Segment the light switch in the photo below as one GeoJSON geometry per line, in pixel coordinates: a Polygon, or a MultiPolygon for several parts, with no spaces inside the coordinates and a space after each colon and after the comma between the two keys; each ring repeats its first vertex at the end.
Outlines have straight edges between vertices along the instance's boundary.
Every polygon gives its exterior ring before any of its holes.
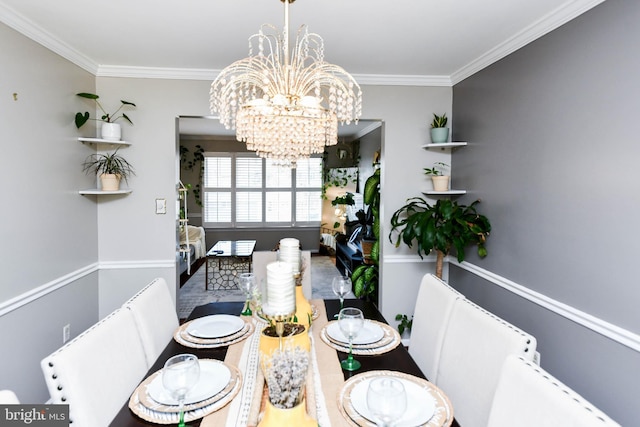
{"type": "Polygon", "coordinates": [[[156,214],[166,214],[166,199],[156,199],[156,214]]]}

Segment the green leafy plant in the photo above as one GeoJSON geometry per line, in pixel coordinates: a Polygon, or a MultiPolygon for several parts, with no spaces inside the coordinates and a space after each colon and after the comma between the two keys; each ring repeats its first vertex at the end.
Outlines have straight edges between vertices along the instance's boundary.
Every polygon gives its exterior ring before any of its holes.
{"type": "Polygon", "coordinates": [[[448,164],[441,162],[435,162],[432,168],[424,168],[424,173],[427,175],[442,176],[446,170],[449,166],[448,164]]]}
{"type": "Polygon", "coordinates": [[[448,199],[444,200],[438,200],[435,205],[430,205],[423,198],[415,197],[407,200],[407,204],[398,209],[391,217],[391,228],[388,239],[398,247],[402,241],[410,248],[417,243],[417,251],[421,258],[435,249],[437,255],[436,266],[436,276],[442,279],[442,272],[444,256],[448,255],[452,249],[456,251],[458,262],[465,261],[465,247],[473,244],[477,245],[477,252],[480,257],[485,257],[487,253],[485,242],[491,230],[490,222],[485,216],[477,213],[476,206],[480,200],[475,201],[470,205],[460,205],[456,202],[448,199]],[[397,235],[394,243],[393,234],[397,235]]]}
{"type": "Polygon", "coordinates": [[[332,168],[330,169],[325,169],[324,171],[322,193],[322,198],[326,200],[327,198],[326,193],[329,187],[346,187],[350,183],[356,183],[358,178],[358,174],[357,167],[355,173],[353,169],[339,168],[332,168]]]}
{"type": "Polygon", "coordinates": [[[365,183],[363,198],[364,203],[368,206],[368,212],[362,216],[361,223],[365,226],[370,227],[371,232],[365,232],[363,239],[363,247],[368,239],[372,240],[371,250],[367,259],[365,256],[365,263],[360,265],[353,271],[351,279],[353,284],[354,294],[359,298],[375,298],[378,286],[379,272],[379,253],[380,249],[379,234],[380,226],[379,217],[380,195],[380,169],[376,169],[373,175],[370,176],[365,183]]]}
{"type": "MultiPolygon", "coordinates": [[[[91,119],[94,120],[98,120],[110,123],[114,123],[121,118],[127,120],[130,124],[134,124],[127,115],[123,112],[118,115],[118,114],[125,106],[130,107],[137,107],[134,103],[128,101],[122,100],[120,107],[111,114],[106,111],[98,100],[99,96],[95,94],[87,93],[78,93],[77,96],[88,99],[94,100],[99,108],[103,113],[100,119],[91,119]]],[[[90,118],[90,113],[86,110],[84,113],[80,112],[76,113],[75,118],[75,123],[78,128],[82,127],[90,118]]]]}
{"type": "Polygon", "coordinates": [[[434,118],[431,124],[432,129],[433,128],[442,128],[446,127],[448,120],[447,116],[446,118],[446,113],[441,116],[439,116],[434,113],[434,115],[433,113],[434,118]]]}
{"type": "Polygon", "coordinates": [[[404,332],[406,330],[410,332],[412,328],[413,316],[412,316],[410,320],[406,314],[398,314],[395,316],[395,320],[400,322],[399,323],[397,327],[399,333],[401,336],[404,332]]]}
{"type": "Polygon", "coordinates": [[[126,159],[117,153],[119,149],[116,149],[113,153],[101,154],[94,153],[88,156],[83,164],[83,170],[88,174],[93,174],[97,175],[106,174],[113,174],[119,176],[127,182],[128,177],[135,174],[133,167],[126,159]]]}
{"type": "Polygon", "coordinates": [[[332,206],[343,205],[348,205],[352,206],[355,205],[354,194],[349,192],[348,192],[343,196],[339,196],[334,199],[331,203],[332,206]]]}
{"type": "Polygon", "coordinates": [[[181,167],[185,170],[193,171],[197,167],[199,174],[198,179],[198,183],[191,187],[192,192],[197,205],[201,207],[203,206],[201,198],[201,187],[200,182],[202,182],[204,171],[204,148],[200,145],[196,145],[193,154],[185,145],[180,145],[179,149],[180,153],[180,157],[181,167]]]}

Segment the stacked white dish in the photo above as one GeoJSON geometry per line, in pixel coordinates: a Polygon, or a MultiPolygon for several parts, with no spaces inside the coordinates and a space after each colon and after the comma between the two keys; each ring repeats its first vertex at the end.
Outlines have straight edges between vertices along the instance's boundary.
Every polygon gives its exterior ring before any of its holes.
{"type": "Polygon", "coordinates": [[[251,322],[246,322],[238,316],[219,314],[207,316],[190,321],[180,326],[174,334],[174,339],[181,344],[193,348],[211,348],[229,345],[243,340],[248,337],[254,328],[251,322]]]}
{"type": "MultiPolygon", "coordinates": [[[[369,355],[382,354],[394,349],[401,343],[401,338],[398,332],[390,326],[384,323],[373,320],[365,319],[364,323],[362,328],[354,339],[352,345],[352,350],[353,354],[364,355],[369,355]]],[[[320,332],[321,339],[329,346],[339,351],[345,352],[349,352],[349,342],[347,337],[343,334],[338,321],[330,321],[320,332]]]]}
{"type": "Polygon", "coordinates": [[[412,427],[419,426],[440,427],[452,425],[454,417],[453,408],[447,396],[436,386],[424,379],[396,371],[370,371],[353,376],[345,382],[339,396],[340,410],[343,415],[350,425],[365,427],[375,427],[377,419],[367,405],[367,392],[369,384],[374,378],[385,377],[394,378],[402,383],[407,395],[407,407],[401,418],[393,424],[397,427],[412,427]]]}
{"type": "MultiPolygon", "coordinates": [[[[200,378],[197,384],[187,394],[184,407],[185,415],[185,421],[189,422],[200,418],[223,407],[231,401],[241,388],[242,380],[241,373],[237,368],[218,360],[210,359],[200,359],[200,378]]],[[[160,424],[177,424],[179,415],[179,405],[162,385],[162,369],[153,374],[139,385],[130,398],[129,406],[132,411],[145,420],[160,424]]]]}

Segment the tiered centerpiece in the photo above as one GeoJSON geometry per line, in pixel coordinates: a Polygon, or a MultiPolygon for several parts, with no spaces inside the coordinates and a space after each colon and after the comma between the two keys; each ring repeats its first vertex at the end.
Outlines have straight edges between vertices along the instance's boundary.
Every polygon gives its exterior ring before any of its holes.
{"type": "Polygon", "coordinates": [[[304,266],[301,267],[301,253],[299,240],[294,238],[285,238],[280,240],[279,245],[279,260],[290,265],[292,269],[293,277],[295,282],[296,310],[294,322],[302,324],[308,328],[311,326],[313,313],[311,305],[304,296],[302,285],[302,279],[304,266]]]}

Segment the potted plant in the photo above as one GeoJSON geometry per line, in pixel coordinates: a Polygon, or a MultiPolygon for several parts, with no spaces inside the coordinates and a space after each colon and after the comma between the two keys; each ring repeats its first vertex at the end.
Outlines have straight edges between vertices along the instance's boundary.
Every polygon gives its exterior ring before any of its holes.
{"type": "MultiPolygon", "coordinates": [[[[122,100],[119,108],[112,113],[108,113],[103,107],[98,100],[99,96],[95,94],[87,93],[78,93],[77,96],[95,101],[98,107],[103,113],[100,119],[91,119],[94,120],[98,120],[103,122],[101,129],[101,135],[103,139],[112,140],[120,140],[121,136],[121,128],[119,123],[115,122],[121,118],[132,124],[133,123],[129,117],[123,112],[118,115],[118,114],[123,107],[137,107],[134,103],[128,101],[122,100]]],[[[75,124],[78,129],[84,125],[90,118],[90,112],[78,112],[75,116],[75,124]]]]}
{"type": "Polygon", "coordinates": [[[424,172],[426,175],[431,176],[434,191],[440,191],[444,192],[449,190],[450,175],[444,175],[445,171],[449,166],[448,164],[441,162],[435,162],[432,168],[424,168],[424,172]]]}
{"type": "MultiPolygon", "coordinates": [[[[347,206],[355,206],[354,193],[346,192],[343,196],[338,196],[330,202],[332,206],[336,207],[335,212],[336,217],[346,217],[345,208],[347,206]]],[[[338,221],[335,221],[333,227],[337,229],[342,224],[338,221]]]]}
{"type": "Polygon", "coordinates": [[[405,314],[398,314],[395,316],[395,320],[399,322],[397,326],[398,331],[400,335],[404,338],[407,338],[407,336],[403,336],[405,332],[407,332],[407,334],[410,334],[412,328],[413,316],[409,319],[409,317],[405,314]]]}
{"type": "Polygon", "coordinates": [[[379,252],[380,245],[379,238],[380,225],[379,221],[380,191],[380,169],[376,169],[373,175],[370,176],[365,183],[363,198],[364,203],[369,206],[367,213],[360,213],[358,217],[365,229],[362,239],[363,264],[357,267],[353,272],[351,278],[355,296],[359,298],[372,298],[377,302],[377,295],[379,252]]]}
{"type": "Polygon", "coordinates": [[[448,255],[454,248],[459,262],[465,261],[465,247],[476,244],[479,257],[485,257],[487,253],[485,242],[491,230],[490,221],[483,215],[478,214],[476,210],[477,200],[469,205],[462,205],[448,199],[444,200],[439,200],[433,205],[429,205],[426,200],[419,197],[407,199],[407,204],[398,209],[391,217],[391,224],[392,228],[389,234],[389,239],[397,248],[402,241],[411,249],[416,242],[418,254],[422,257],[435,250],[437,255],[436,266],[436,276],[442,279],[442,273],[444,256],[448,255]],[[391,236],[397,234],[395,242],[391,236]]]}
{"type": "Polygon", "coordinates": [[[100,176],[103,191],[115,191],[119,190],[120,182],[122,178],[127,182],[129,176],[135,174],[132,166],[125,158],[118,154],[117,148],[113,153],[102,154],[95,153],[87,157],[83,165],[83,169],[87,174],[91,173],[100,176]]]}
{"type": "Polygon", "coordinates": [[[443,143],[448,141],[449,133],[449,128],[446,127],[448,120],[446,116],[446,113],[441,116],[439,116],[434,113],[434,118],[431,124],[431,138],[433,143],[443,143]]]}

